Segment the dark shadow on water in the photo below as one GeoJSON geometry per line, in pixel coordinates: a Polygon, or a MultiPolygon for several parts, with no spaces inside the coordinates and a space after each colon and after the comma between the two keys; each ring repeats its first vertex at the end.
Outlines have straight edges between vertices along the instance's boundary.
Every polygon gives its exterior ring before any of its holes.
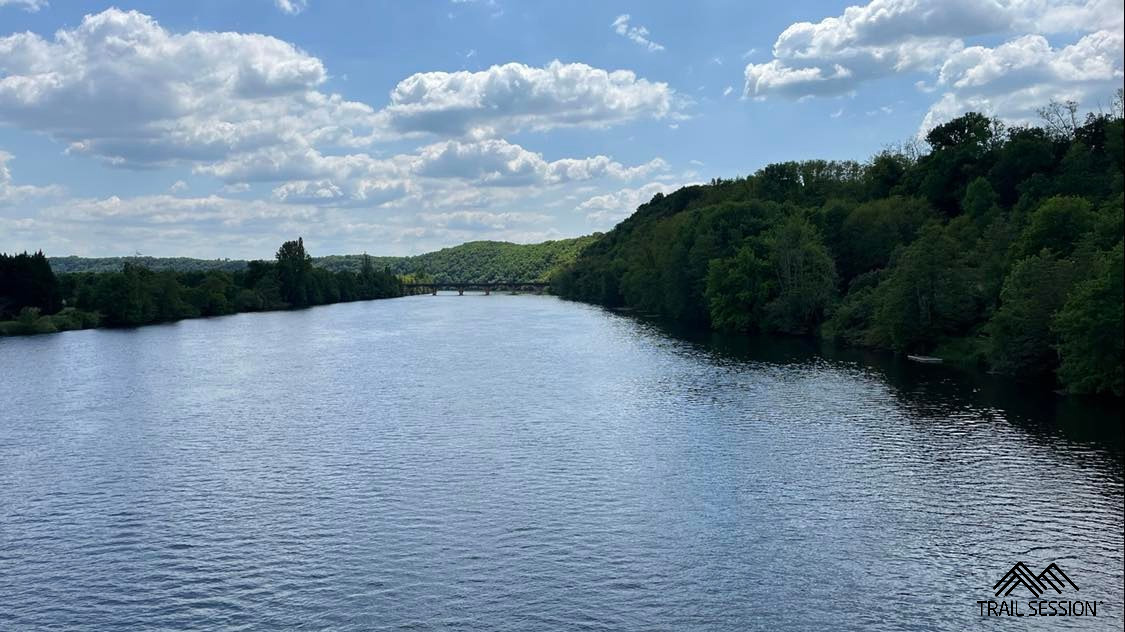
{"type": "Polygon", "coordinates": [[[919,364],[891,352],[838,346],[816,338],[733,334],[717,332],[626,314],[665,335],[692,345],[696,349],[727,361],[761,362],[771,364],[803,364],[826,361],[838,366],[848,366],[873,374],[890,387],[893,394],[903,405],[922,417],[946,417],[969,408],[978,411],[994,410],[1023,431],[1046,440],[1061,439],[1094,447],[1122,464],[1122,414],[1125,409],[1125,401],[1119,398],[1062,395],[1050,380],[1024,381],[957,366],[919,364]]]}

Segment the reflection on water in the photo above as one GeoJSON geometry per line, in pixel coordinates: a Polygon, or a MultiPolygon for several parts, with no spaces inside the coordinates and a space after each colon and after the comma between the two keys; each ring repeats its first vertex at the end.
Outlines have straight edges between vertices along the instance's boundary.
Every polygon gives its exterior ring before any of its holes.
{"type": "Polygon", "coordinates": [[[1021,629],[1121,629],[1123,593],[1123,488],[1119,404],[1067,399],[992,377],[969,378],[949,368],[908,364],[880,354],[820,348],[817,342],[672,333],[654,324],[549,297],[453,295],[338,305],[300,311],[240,315],[131,330],[74,332],[0,342],[0,629],[132,630],[137,629],[748,630],[961,630],[986,626],[975,605],[1017,560],[1037,569],[1056,561],[1099,607],[1097,619],[1020,619],[1021,629]]]}
{"type": "Polygon", "coordinates": [[[912,406],[921,415],[932,414],[940,417],[967,408],[979,411],[992,410],[1007,421],[1033,434],[1089,444],[1121,460],[1123,400],[1110,397],[1081,397],[1061,395],[1049,380],[1030,381],[1013,379],[963,367],[919,364],[888,352],[842,347],[824,341],[806,338],[738,335],[683,328],[667,323],[650,322],[646,324],[667,335],[676,337],[720,358],[784,364],[796,364],[825,360],[836,364],[853,365],[871,371],[893,388],[905,406],[912,406]]]}

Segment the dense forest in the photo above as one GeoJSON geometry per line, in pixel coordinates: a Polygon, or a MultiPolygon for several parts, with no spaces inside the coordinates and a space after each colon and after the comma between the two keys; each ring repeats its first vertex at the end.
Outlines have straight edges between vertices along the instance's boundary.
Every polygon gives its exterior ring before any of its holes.
{"type": "MultiPolygon", "coordinates": [[[[597,235],[531,244],[518,244],[494,241],[474,241],[428,253],[409,257],[375,257],[376,265],[384,266],[397,274],[428,278],[438,281],[467,282],[471,283],[507,281],[548,282],[554,274],[575,261],[582,250],[597,239],[597,235]]],[[[362,262],[362,255],[326,256],[316,260],[316,264],[332,270],[355,270],[362,262]]]]}
{"type": "Polygon", "coordinates": [[[53,256],[47,258],[51,268],[57,274],[88,272],[118,272],[123,270],[126,264],[145,268],[155,272],[167,271],[182,272],[195,272],[222,271],[232,273],[243,271],[248,267],[249,261],[237,259],[216,259],[212,260],[183,257],[160,257],[137,255],[133,256],[119,257],[90,257],[68,256],[59,257],[53,256]]]}
{"type": "Polygon", "coordinates": [[[995,372],[1020,376],[1052,375],[1070,392],[1122,394],[1123,298],[1123,129],[1120,91],[1112,113],[1080,117],[1076,103],[1052,104],[1042,110],[1043,125],[1006,128],[1001,122],[973,112],[929,130],[926,150],[913,146],[883,151],[866,163],[817,161],[772,164],[749,176],[688,187],[654,198],[587,249],[554,282],[555,291],[564,297],[641,311],[724,330],[820,335],[844,343],[935,355],[954,362],[980,364],[995,372]]]}
{"type": "Polygon", "coordinates": [[[99,326],[132,326],[189,318],[400,296],[403,292],[400,280],[387,270],[377,270],[371,258],[363,258],[357,271],[333,271],[314,266],[301,238],[283,243],[273,261],[251,261],[242,269],[231,272],[220,270],[197,270],[193,271],[155,270],[127,261],[119,271],[56,274],[44,254],[0,255],[0,335],[42,333],[99,326]]]}
{"type": "MultiPolygon", "coordinates": [[[[480,282],[513,281],[548,281],[555,272],[574,262],[580,252],[595,240],[596,235],[532,244],[520,244],[492,241],[478,241],[415,256],[401,256],[334,255],[312,258],[313,266],[335,272],[360,272],[367,260],[377,269],[385,269],[396,275],[431,279],[439,281],[480,282]]],[[[225,259],[209,260],[186,258],[161,258],[144,256],[93,258],[69,256],[47,258],[56,274],[83,272],[119,272],[127,265],[140,266],[154,271],[201,272],[218,270],[233,273],[245,271],[251,262],[243,260],[225,259]]]]}

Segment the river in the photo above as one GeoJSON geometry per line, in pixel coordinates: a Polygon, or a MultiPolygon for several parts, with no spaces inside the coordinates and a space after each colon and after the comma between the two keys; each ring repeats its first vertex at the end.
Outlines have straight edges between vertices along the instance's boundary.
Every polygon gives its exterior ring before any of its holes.
{"type": "MultiPolygon", "coordinates": [[[[1054,561],[1079,588],[1050,599],[1096,601],[1096,616],[1021,619],[1019,629],[1122,629],[1123,596],[1123,483],[1119,407],[1069,400],[1034,387],[856,352],[823,350],[806,341],[675,335],[656,324],[553,297],[451,294],[192,320],[128,330],[94,330],[0,340],[0,630],[325,630],[994,630],[997,618],[980,616],[978,601],[994,599],[992,586],[1019,560],[1037,573],[1054,561]]],[[[1031,595],[1021,586],[1012,595],[1024,613],[1031,595]]]]}

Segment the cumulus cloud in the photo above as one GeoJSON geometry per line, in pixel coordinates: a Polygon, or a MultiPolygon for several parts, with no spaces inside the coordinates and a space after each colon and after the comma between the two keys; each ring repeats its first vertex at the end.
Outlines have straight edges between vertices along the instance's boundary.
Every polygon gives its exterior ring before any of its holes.
{"type": "Polygon", "coordinates": [[[600,229],[608,229],[634,212],[639,205],[649,202],[657,193],[666,194],[676,190],[683,185],[673,185],[662,182],[651,182],[637,188],[625,188],[618,191],[592,197],[578,205],[577,211],[585,214],[586,218],[600,229]]]}
{"type": "Polygon", "coordinates": [[[645,117],[659,118],[676,114],[674,93],[666,84],[639,79],[630,71],[608,71],[581,64],[552,63],[542,68],[513,63],[477,72],[432,72],[415,74],[398,83],[383,111],[319,90],[329,75],[320,60],[284,41],[264,35],[208,32],[170,33],[145,14],[112,9],[85,17],[79,26],[59,31],[51,41],[29,32],[0,38],[0,123],[45,133],[67,144],[69,152],[95,156],[117,165],[142,168],[187,164],[228,181],[311,179],[375,160],[365,153],[334,157],[323,155],[326,147],[356,148],[369,146],[382,134],[425,132],[451,137],[484,138],[505,132],[575,126],[602,127],[645,117]]]}
{"type": "Polygon", "coordinates": [[[360,144],[356,130],[371,130],[374,111],[368,106],[317,90],[328,76],[320,60],[281,40],[269,36],[210,32],[169,33],[149,16],[112,9],[85,17],[78,27],[58,31],[52,41],[30,32],[0,38],[0,122],[46,134],[69,145],[69,152],[93,155],[115,164],[148,168],[180,162],[205,162],[269,146],[319,143],[360,144]]]}
{"type": "Polygon", "coordinates": [[[767,62],[747,65],[745,69],[745,95],[757,98],[776,96],[794,98],[845,94],[864,82],[899,73],[916,72],[935,72],[951,57],[965,48],[965,37],[1022,32],[1045,33],[1121,29],[1122,5],[1106,0],[874,0],[867,5],[848,7],[841,16],[827,18],[817,23],[805,22],[795,23],[783,31],[773,46],[773,59],[767,62]]]}
{"type": "Polygon", "coordinates": [[[501,139],[486,139],[478,141],[449,140],[426,145],[413,152],[378,159],[366,154],[325,155],[312,148],[301,148],[293,152],[283,148],[265,150],[218,163],[198,167],[196,172],[217,177],[229,183],[286,181],[272,191],[274,199],[284,202],[349,205],[374,207],[393,202],[414,194],[447,195],[448,189],[433,180],[455,180],[466,186],[485,187],[539,187],[603,178],[628,180],[645,177],[668,169],[668,163],[659,157],[638,165],[629,166],[602,155],[584,158],[565,158],[549,162],[542,155],[501,139]]]}
{"type": "Polygon", "coordinates": [[[523,130],[539,131],[562,127],[603,127],[643,118],[662,118],[675,114],[678,108],[674,91],[665,83],[645,80],[626,70],[608,71],[583,64],[554,61],[542,68],[515,63],[493,66],[480,72],[428,72],[414,74],[400,82],[391,92],[389,105],[379,114],[388,127],[401,133],[430,133],[442,135],[484,137],[523,130]]]}
{"type": "Polygon", "coordinates": [[[967,48],[946,61],[939,73],[938,88],[946,91],[927,113],[921,127],[927,130],[968,110],[979,111],[1022,122],[1035,119],[1037,108],[1052,100],[1072,100],[1082,103],[1089,103],[1109,96],[1111,87],[1120,87],[1125,76],[1125,36],[1120,32],[1099,31],[1083,37],[1074,44],[1056,49],[1041,35],[1027,35],[993,48],[978,46],[967,48]]]}
{"type": "MultiPolygon", "coordinates": [[[[334,252],[353,244],[368,250],[400,243],[406,249],[441,246],[463,238],[531,240],[560,236],[553,217],[518,211],[559,203],[559,185],[588,182],[587,196],[605,181],[629,182],[668,171],[663,159],[628,165],[604,155],[552,159],[502,138],[506,133],[572,128],[601,128],[644,119],[678,119],[683,102],[666,84],[647,81],[628,71],[554,62],[542,67],[512,63],[477,72],[416,73],[398,84],[382,110],[326,91],[329,75],[321,60],[287,42],[264,35],[210,32],[173,33],[142,12],[108,9],[47,37],[28,32],[0,36],[0,124],[43,134],[61,143],[68,153],[131,169],[189,168],[204,189],[207,176],[221,181],[220,195],[191,197],[185,181],[176,181],[165,194],[21,202],[62,193],[58,188],[14,184],[8,165],[11,157],[0,152],[0,203],[10,208],[0,219],[0,247],[45,247],[57,253],[107,254],[133,250],[206,256],[259,256],[292,234],[316,234],[332,240],[334,252]],[[414,137],[425,139],[419,148],[405,146],[414,137]],[[419,213],[394,219],[394,212],[419,213]],[[394,152],[378,146],[395,142],[394,152]]],[[[282,10],[304,8],[305,2],[277,3],[282,10]]]]}
{"type": "Polygon", "coordinates": [[[872,0],[868,5],[848,7],[840,16],[790,25],[775,41],[772,60],[746,65],[744,95],[757,99],[776,97],[795,99],[852,93],[865,82],[900,74],[921,74],[931,79],[914,82],[920,92],[941,92],[922,122],[923,130],[972,108],[1009,120],[1027,121],[1036,108],[1052,100],[1071,99],[1088,102],[1106,98],[1122,83],[1122,32],[1125,28],[1125,11],[1118,0],[872,0]],[[1015,36],[997,45],[970,45],[968,41],[985,36],[1015,36]],[[1058,40],[1077,33],[1081,39],[1055,49],[1044,35],[1055,34],[1058,40]]]}
{"type": "Polygon", "coordinates": [[[48,186],[18,185],[14,183],[11,170],[7,164],[13,159],[13,155],[0,149],[0,207],[14,205],[33,198],[45,197],[59,195],[63,192],[59,186],[48,186]]]}
{"type": "Polygon", "coordinates": [[[627,167],[602,155],[580,159],[562,159],[555,161],[546,161],[541,154],[529,151],[518,145],[497,138],[474,142],[448,141],[423,147],[417,156],[411,159],[411,171],[419,176],[438,177],[453,177],[471,180],[484,185],[503,186],[555,184],[604,177],[627,179],[639,177],[668,168],[664,160],[658,158],[642,165],[627,167]]]}
{"type": "Polygon", "coordinates": [[[282,184],[273,190],[273,198],[281,202],[304,204],[322,204],[375,207],[403,198],[411,192],[414,188],[409,181],[363,178],[355,180],[311,180],[293,181],[282,184]]]}
{"type": "Polygon", "coordinates": [[[628,14],[622,14],[615,19],[611,26],[617,34],[627,38],[635,43],[644,47],[651,52],[655,52],[665,50],[664,46],[651,40],[649,30],[643,26],[634,26],[630,25],[631,16],[628,14]]]}

